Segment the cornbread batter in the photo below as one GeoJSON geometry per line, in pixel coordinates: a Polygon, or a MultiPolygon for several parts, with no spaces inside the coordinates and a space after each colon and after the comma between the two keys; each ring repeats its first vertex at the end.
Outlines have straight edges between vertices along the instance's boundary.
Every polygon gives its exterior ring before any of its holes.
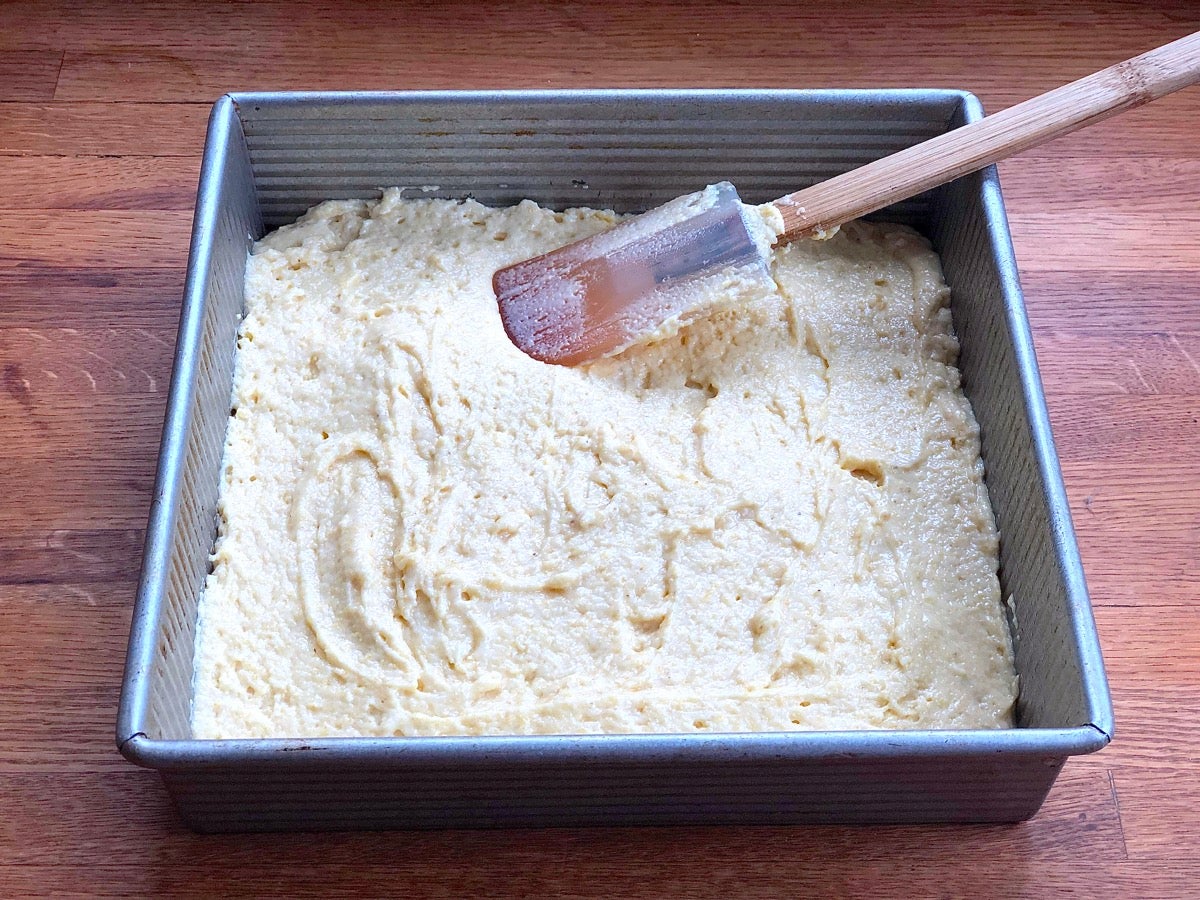
{"type": "Polygon", "coordinates": [[[983,482],[976,422],[959,386],[947,294],[937,258],[922,238],[903,227],[853,224],[828,241],[802,241],[774,251],[777,286],[617,357],[574,369],[540,364],[515,349],[501,329],[490,281],[495,269],[598,231],[616,221],[611,213],[404,199],[393,189],[376,202],[327,202],[258,243],[249,261],[221,501],[222,526],[199,617],[194,732],[201,738],[893,728],[1003,727],[1010,724],[1016,684],[997,578],[997,536],[983,482]]]}

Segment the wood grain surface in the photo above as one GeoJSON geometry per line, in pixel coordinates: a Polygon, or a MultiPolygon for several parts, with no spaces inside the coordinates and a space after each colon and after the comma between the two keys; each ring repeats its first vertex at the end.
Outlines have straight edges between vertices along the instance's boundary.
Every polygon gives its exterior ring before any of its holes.
{"type": "Polygon", "coordinates": [[[1102,754],[1070,761],[1041,813],[1030,823],[1001,827],[633,829],[197,837],[180,826],[155,775],[125,764],[113,747],[115,707],[169,375],[205,117],[224,90],[604,86],[956,87],[974,90],[993,110],[1200,28],[1200,2],[874,2],[649,4],[360,2],[329,8],[298,1],[223,4],[0,3],[0,895],[186,895],[1001,896],[1200,897],[1200,559],[1200,89],[1192,88],[1000,166],[1040,364],[1115,699],[1118,738],[1102,754]]]}

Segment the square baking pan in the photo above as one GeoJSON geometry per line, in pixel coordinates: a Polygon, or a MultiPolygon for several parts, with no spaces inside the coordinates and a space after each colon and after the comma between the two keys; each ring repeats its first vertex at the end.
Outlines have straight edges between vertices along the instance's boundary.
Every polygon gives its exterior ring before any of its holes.
{"type": "Polygon", "coordinates": [[[217,527],[216,506],[247,255],[253,241],[326,198],[376,197],[387,186],[410,186],[409,195],[474,199],[503,206],[527,197],[552,207],[593,206],[634,213],[719,180],[733,181],[748,202],[763,202],[983,116],[979,102],[969,93],[949,90],[821,91],[606,90],[511,92],[244,93],[225,96],[213,108],[203,162],[176,354],[122,692],[116,741],[127,759],[159,771],[185,822],[201,831],[590,824],[1011,822],[1034,815],[1068,756],[1100,750],[1112,737],[1112,712],[1101,656],[1048,421],[995,169],[987,169],[884,211],[879,217],[913,224],[934,242],[951,288],[963,383],[981,427],[986,480],[1000,530],[1000,585],[1010,610],[1020,688],[1015,729],[996,731],[889,731],[634,735],[194,740],[190,732],[195,621],[217,527]]]}

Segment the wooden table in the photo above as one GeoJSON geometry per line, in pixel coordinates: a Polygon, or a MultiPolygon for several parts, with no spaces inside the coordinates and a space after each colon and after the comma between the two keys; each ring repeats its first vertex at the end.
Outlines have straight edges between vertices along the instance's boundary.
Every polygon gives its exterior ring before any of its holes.
{"type": "Polygon", "coordinates": [[[1200,783],[1193,746],[1200,738],[1200,562],[1200,89],[1193,89],[1002,165],[1002,175],[1046,390],[1114,692],[1119,736],[1106,752],[1070,762],[1038,818],[1010,827],[588,830],[198,837],[180,827],[155,776],[126,764],[113,749],[113,722],[174,339],[205,118],[211,101],[228,89],[618,86],[940,86],[972,89],[993,110],[1200,27],[1200,3],[961,2],[955,5],[895,0],[885,3],[704,4],[653,9],[583,4],[355,3],[329,13],[301,1],[198,8],[4,4],[0,15],[0,896],[46,893],[504,894],[700,895],[875,894],[1040,896],[1054,888],[1091,896],[1197,896],[1200,888],[1200,783]]]}

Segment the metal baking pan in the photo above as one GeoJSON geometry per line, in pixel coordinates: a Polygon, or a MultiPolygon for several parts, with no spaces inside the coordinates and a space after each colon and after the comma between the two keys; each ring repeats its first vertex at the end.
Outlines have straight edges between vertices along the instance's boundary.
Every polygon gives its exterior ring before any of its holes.
{"type": "Polygon", "coordinates": [[[527,198],[556,207],[586,205],[636,212],[714,181],[730,179],[748,202],[762,202],[983,116],[977,99],[959,91],[605,91],[549,92],[245,93],[225,96],[213,108],[203,162],[175,362],[119,711],[117,746],[130,761],[159,771],[185,822],[201,831],[584,824],[1010,822],[1034,815],[1067,757],[1097,750],[1109,742],[1113,726],[1108,687],[1048,422],[995,169],[987,169],[886,211],[883,217],[908,222],[931,237],[952,290],[963,383],[981,426],[986,479],[1000,529],[1001,586],[1011,608],[1020,686],[1016,728],[1002,731],[924,731],[200,741],[190,737],[194,625],[216,527],[215,511],[246,257],[252,241],[323,199],[377,196],[382,186],[409,185],[416,196],[472,197],[494,206],[527,198]]]}

